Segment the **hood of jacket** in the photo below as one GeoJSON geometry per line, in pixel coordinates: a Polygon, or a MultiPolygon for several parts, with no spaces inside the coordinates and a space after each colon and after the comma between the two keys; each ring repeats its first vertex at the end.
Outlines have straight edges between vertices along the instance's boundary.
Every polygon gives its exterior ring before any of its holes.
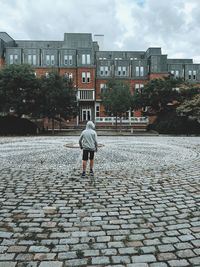
{"type": "Polygon", "coordinates": [[[94,130],[95,128],[95,126],[93,122],[92,121],[88,121],[86,125],[86,128],[87,130],[90,129],[94,130]]]}

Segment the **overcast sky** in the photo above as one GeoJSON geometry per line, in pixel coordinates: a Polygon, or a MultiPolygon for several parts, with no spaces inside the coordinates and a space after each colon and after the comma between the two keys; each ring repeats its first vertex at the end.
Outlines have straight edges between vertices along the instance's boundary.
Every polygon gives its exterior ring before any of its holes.
{"type": "Polygon", "coordinates": [[[193,58],[195,62],[200,63],[200,0],[97,0],[89,0],[85,1],[81,0],[0,0],[0,31],[5,31],[13,38],[19,40],[63,40],[64,36],[64,32],[81,33],[85,32],[93,35],[98,34],[104,34],[103,50],[146,50],[150,47],[162,47],[163,54],[168,54],[168,58],[193,58]]]}

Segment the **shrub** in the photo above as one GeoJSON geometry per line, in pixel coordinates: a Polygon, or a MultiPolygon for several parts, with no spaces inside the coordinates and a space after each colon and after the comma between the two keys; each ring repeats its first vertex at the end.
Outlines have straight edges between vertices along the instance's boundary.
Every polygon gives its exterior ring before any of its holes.
{"type": "Polygon", "coordinates": [[[158,118],[155,123],[150,126],[150,129],[152,129],[162,134],[200,134],[200,123],[194,120],[191,120],[186,117],[176,116],[178,115],[174,112],[169,112],[165,114],[161,114],[158,118]]]}
{"type": "Polygon", "coordinates": [[[27,119],[13,116],[2,116],[4,117],[0,117],[0,135],[26,135],[28,134],[33,135],[37,133],[37,125],[27,119]]]}

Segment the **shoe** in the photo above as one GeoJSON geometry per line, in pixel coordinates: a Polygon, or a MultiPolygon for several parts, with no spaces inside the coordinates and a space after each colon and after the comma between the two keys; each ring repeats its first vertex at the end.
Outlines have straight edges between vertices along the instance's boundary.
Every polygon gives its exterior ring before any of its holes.
{"type": "Polygon", "coordinates": [[[94,176],[94,173],[92,169],[90,171],[90,176],[94,176]]]}
{"type": "Polygon", "coordinates": [[[86,175],[87,174],[83,171],[81,175],[81,177],[85,177],[86,175]]]}

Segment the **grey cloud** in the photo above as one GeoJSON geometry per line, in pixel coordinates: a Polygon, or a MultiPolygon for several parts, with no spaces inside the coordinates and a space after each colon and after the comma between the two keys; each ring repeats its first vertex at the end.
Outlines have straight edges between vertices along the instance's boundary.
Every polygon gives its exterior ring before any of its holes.
{"type": "Polygon", "coordinates": [[[164,52],[170,57],[181,56],[198,58],[200,54],[200,32],[199,28],[200,22],[200,0],[169,0],[103,0],[99,1],[89,0],[87,2],[80,0],[42,0],[38,1],[32,0],[0,0],[0,31],[7,31],[13,38],[18,39],[53,40],[62,40],[65,32],[88,32],[94,34],[104,34],[104,45],[106,50],[145,50],[151,46],[161,46],[164,52]],[[185,7],[186,4],[193,4],[194,6],[190,15],[185,7]],[[125,6],[129,12],[126,14],[119,9],[125,6]]]}

